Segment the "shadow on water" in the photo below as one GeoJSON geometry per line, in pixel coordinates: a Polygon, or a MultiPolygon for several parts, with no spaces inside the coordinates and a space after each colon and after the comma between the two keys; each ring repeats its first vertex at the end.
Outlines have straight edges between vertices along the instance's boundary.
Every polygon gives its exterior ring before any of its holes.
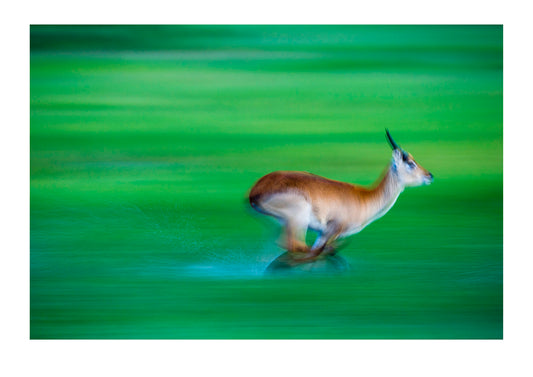
{"type": "Polygon", "coordinates": [[[293,264],[294,259],[289,252],[285,252],[272,261],[265,270],[265,275],[297,275],[320,274],[334,274],[346,272],[350,270],[350,265],[344,258],[338,255],[329,255],[312,262],[300,264],[293,264]]]}

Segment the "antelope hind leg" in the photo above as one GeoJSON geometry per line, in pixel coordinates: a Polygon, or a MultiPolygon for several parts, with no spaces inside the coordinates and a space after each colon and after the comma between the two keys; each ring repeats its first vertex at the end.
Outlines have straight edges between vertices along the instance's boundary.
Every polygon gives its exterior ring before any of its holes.
{"type": "Polygon", "coordinates": [[[300,223],[292,221],[288,221],[285,227],[285,238],[284,245],[287,250],[292,253],[308,253],[310,250],[309,246],[305,242],[305,237],[307,229],[307,223],[300,223]]]}
{"type": "Polygon", "coordinates": [[[336,249],[335,245],[338,237],[341,233],[342,229],[334,223],[330,223],[327,230],[323,233],[319,235],[314,244],[307,254],[307,255],[302,258],[298,258],[298,262],[311,262],[319,258],[320,256],[333,255],[336,253],[336,249]]]}

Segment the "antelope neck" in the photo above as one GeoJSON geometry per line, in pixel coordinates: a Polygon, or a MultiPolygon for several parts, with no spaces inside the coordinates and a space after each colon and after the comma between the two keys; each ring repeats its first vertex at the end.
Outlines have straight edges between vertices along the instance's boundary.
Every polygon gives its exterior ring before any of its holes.
{"type": "Polygon", "coordinates": [[[404,186],[399,179],[397,170],[393,162],[389,167],[384,175],[381,179],[371,190],[371,206],[375,209],[377,213],[388,210],[394,203],[400,194],[404,190],[404,186]]]}

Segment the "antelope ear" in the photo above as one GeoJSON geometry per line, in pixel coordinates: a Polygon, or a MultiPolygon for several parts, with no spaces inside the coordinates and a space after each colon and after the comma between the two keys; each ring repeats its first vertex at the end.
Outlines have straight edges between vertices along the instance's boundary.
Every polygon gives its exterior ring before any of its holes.
{"type": "Polygon", "coordinates": [[[404,158],[403,155],[404,153],[406,153],[399,149],[395,149],[392,151],[392,155],[394,160],[396,164],[398,164],[402,162],[404,158]]]}

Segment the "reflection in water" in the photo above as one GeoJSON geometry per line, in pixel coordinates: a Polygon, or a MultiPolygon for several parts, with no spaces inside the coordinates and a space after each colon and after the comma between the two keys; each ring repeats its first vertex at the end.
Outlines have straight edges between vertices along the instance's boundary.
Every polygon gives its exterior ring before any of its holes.
{"type": "Polygon", "coordinates": [[[330,273],[339,273],[348,271],[350,267],[349,263],[344,258],[339,255],[329,255],[321,257],[321,258],[311,262],[298,264],[294,263],[294,259],[289,252],[285,252],[272,261],[265,270],[265,274],[291,274],[330,273]]]}

